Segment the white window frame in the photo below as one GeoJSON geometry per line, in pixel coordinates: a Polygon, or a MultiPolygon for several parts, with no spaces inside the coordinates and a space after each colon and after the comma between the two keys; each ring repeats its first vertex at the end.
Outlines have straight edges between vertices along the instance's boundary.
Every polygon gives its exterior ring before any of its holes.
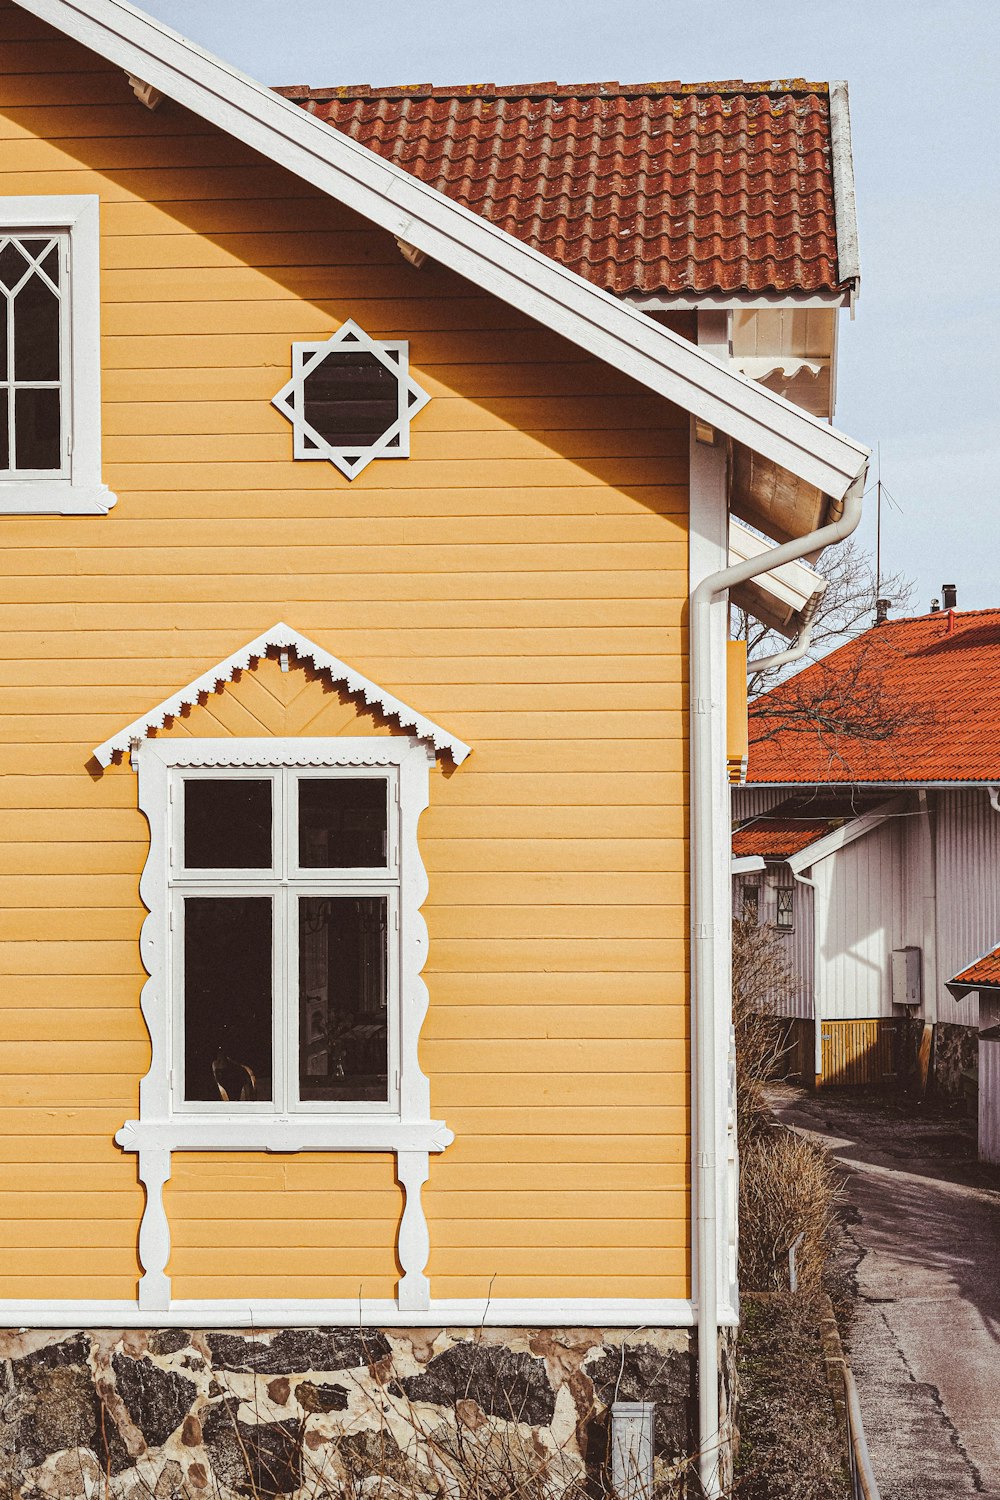
{"type": "Polygon", "coordinates": [[[775,928],[777,932],[788,933],[793,932],[795,924],[794,895],[794,886],[790,885],[778,884],[775,888],[775,928]],[[787,896],[787,921],[782,921],[781,896],[787,896]]]}
{"type": "MultiPolygon", "coordinates": [[[[140,895],[149,912],[141,930],[140,951],[148,976],[140,1001],[152,1048],[150,1068],[140,1084],[139,1119],[127,1121],[115,1135],[118,1145],[139,1155],[139,1175],[146,1188],[146,1204],[139,1236],[139,1254],[144,1273],[139,1284],[139,1306],[152,1312],[170,1307],[170,1284],[166,1272],[171,1238],[162,1196],[173,1151],[393,1151],[405,1199],[396,1249],[403,1272],[396,1295],[400,1308],[426,1308],[430,1288],[425,1273],[430,1244],[419,1192],[428,1175],[428,1153],[443,1151],[454,1137],[443,1121],[430,1119],[430,1083],[420,1066],[417,1046],[429,999],[421,973],[427,953],[427,928],[420,910],[429,888],[417,841],[418,821],[429,800],[429,771],[435,752],[425,741],[412,736],[332,738],[152,740],[133,744],[131,754],[138,771],[138,802],[150,828],[150,849],[140,882],[140,895]],[[309,772],[381,773],[398,788],[396,870],[343,872],[355,891],[359,874],[371,879],[373,889],[397,889],[399,926],[396,946],[398,1081],[386,1106],[308,1104],[300,1108],[181,1102],[182,1077],[177,1075],[176,933],[170,929],[174,900],[197,883],[179,868],[179,797],[170,793],[184,773],[194,771],[216,777],[288,769],[309,772]]],[[[198,871],[197,888],[224,893],[238,872],[198,871]]],[[[284,1012],[298,1019],[297,980],[284,1012]]],[[[300,888],[328,884],[306,871],[300,888]]]]}
{"type": "Polygon", "coordinates": [[[327,340],[292,343],[292,377],[271,400],[293,425],[293,457],[297,460],[323,460],[331,462],[351,481],[375,458],[408,458],[410,451],[410,421],[430,401],[430,396],[409,374],[409,345],[406,341],[373,339],[350,318],[327,340]],[[394,375],[397,385],[397,413],[395,421],[370,445],[336,445],[329,442],[307,422],[305,415],[305,379],[332,352],[342,350],[368,352],[394,375]]]}
{"type": "Polygon", "coordinates": [[[68,264],[63,263],[61,376],[64,399],[62,411],[63,471],[59,474],[0,477],[0,514],[106,514],[117,500],[101,478],[99,200],[97,195],[0,197],[0,231],[18,235],[51,233],[64,236],[68,244],[68,264]]]}

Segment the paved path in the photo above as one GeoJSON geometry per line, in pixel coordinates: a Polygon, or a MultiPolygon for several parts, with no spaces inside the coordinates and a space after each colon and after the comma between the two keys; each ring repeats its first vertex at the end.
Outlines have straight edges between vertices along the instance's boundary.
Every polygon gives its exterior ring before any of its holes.
{"type": "Polygon", "coordinates": [[[1000,1176],[976,1164],[970,1134],[944,1116],[932,1116],[876,1098],[834,1090],[813,1095],[782,1088],[773,1102],[781,1119],[822,1139],[848,1170],[845,1209],[846,1228],[858,1293],[857,1314],[847,1342],[882,1500],[942,1500],[969,1495],[1000,1497],[1000,1176]]]}

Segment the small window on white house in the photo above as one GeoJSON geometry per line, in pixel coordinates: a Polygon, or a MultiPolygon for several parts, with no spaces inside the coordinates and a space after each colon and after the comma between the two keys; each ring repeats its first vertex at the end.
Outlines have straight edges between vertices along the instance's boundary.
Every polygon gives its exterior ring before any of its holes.
{"type": "Polygon", "coordinates": [[[756,924],[759,922],[759,902],[760,892],[758,883],[745,882],[742,887],[742,909],[741,916],[742,920],[756,924]]]}
{"type": "Polygon", "coordinates": [[[793,918],[793,887],[776,887],[776,927],[780,930],[792,930],[794,925],[793,918]]]}
{"type": "Polygon", "coordinates": [[[174,1107],[287,1113],[320,1109],[389,1110],[397,1104],[400,871],[398,766],[370,768],[347,766],[214,770],[178,767],[172,772],[173,856],[169,895],[174,957],[174,1107]]]}
{"type": "Polygon", "coordinates": [[[107,513],[115,498],[100,480],[100,317],[98,267],[98,201],[95,197],[0,198],[0,513],[107,513]]]}

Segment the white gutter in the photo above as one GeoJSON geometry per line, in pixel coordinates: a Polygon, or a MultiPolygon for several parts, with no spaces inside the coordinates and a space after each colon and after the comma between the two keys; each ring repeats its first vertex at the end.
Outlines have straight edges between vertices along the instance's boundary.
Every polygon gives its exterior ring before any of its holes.
{"type": "Polygon", "coordinates": [[[732,857],[729,871],[733,875],[753,873],[760,873],[766,869],[766,863],[762,856],[745,856],[741,857],[732,857]]]}
{"type": "Polygon", "coordinates": [[[718,1168],[716,1129],[718,1093],[714,1044],[723,997],[718,993],[714,965],[718,913],[714,898],[714,858],[713,784],[716,771],[713,753],[713,722],[724,697],[724,683],[713,682],[712,603],[741,583],[769,570],[800,559],[847,538],[860,524],[865,470],[861,471],[846,493],[840,520],[706,577],[692,592],[690,615],[691,662],[692,938],[692,1016],[695,1034],[694,1061],[694,1120],[696,1175],[696,1245],[699,1393],[699,1473],[706,1497],[715,1500],[722,1495],[718,1453],[719,1440],[718,1271],[716,1252],[718,1168]]]}

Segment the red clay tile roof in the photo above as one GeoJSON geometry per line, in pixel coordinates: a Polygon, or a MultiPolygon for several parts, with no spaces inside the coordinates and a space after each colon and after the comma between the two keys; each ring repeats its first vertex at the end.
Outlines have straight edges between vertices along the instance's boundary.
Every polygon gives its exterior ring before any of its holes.
{"type": "Polygon", "coordinates": [[[1000,609],[968,612],[942,612],[890,622],[870,630],[751,704],[748,783],[893,783],[943,781],[1000,782],[1000,609]],[[867,737],[850,726],[864,719],[881,725],[884,738],[867,737]]]}
{"type": "Polygon", "coordinates": [[[839,824],[828,820],[786,818],[773,815],[763,815],[735,832],[733,838],[733,855],[738,858],[753,856],[782,860],[804,849],[824,836],[839,824]]]}
{"type": "Polygon", "coordinates": [[[993,950],[980,958],[967,968],[959,973],[950,981],[950,985],[966,985],[972,988],[1000,988],[1000,945],[993,950]]]}
{"type": "Polygon", "coordinates": [[[277,91],[495,224],[613,293],[813,292],[839,289],[828,85],[796,79],[771,83],[526,85],[518,86],[284,88],[277,91]]]}
{"type": "Polygon", "coordinates": [[[733,857],[758,856],[774,860],[784,860],[808,847],[847,822],[864,814],[884,800],[881,796],[865,796],[823,793],[814,797],[793,797],[767,812],[755,817],[733,833],[733,857]]]}

